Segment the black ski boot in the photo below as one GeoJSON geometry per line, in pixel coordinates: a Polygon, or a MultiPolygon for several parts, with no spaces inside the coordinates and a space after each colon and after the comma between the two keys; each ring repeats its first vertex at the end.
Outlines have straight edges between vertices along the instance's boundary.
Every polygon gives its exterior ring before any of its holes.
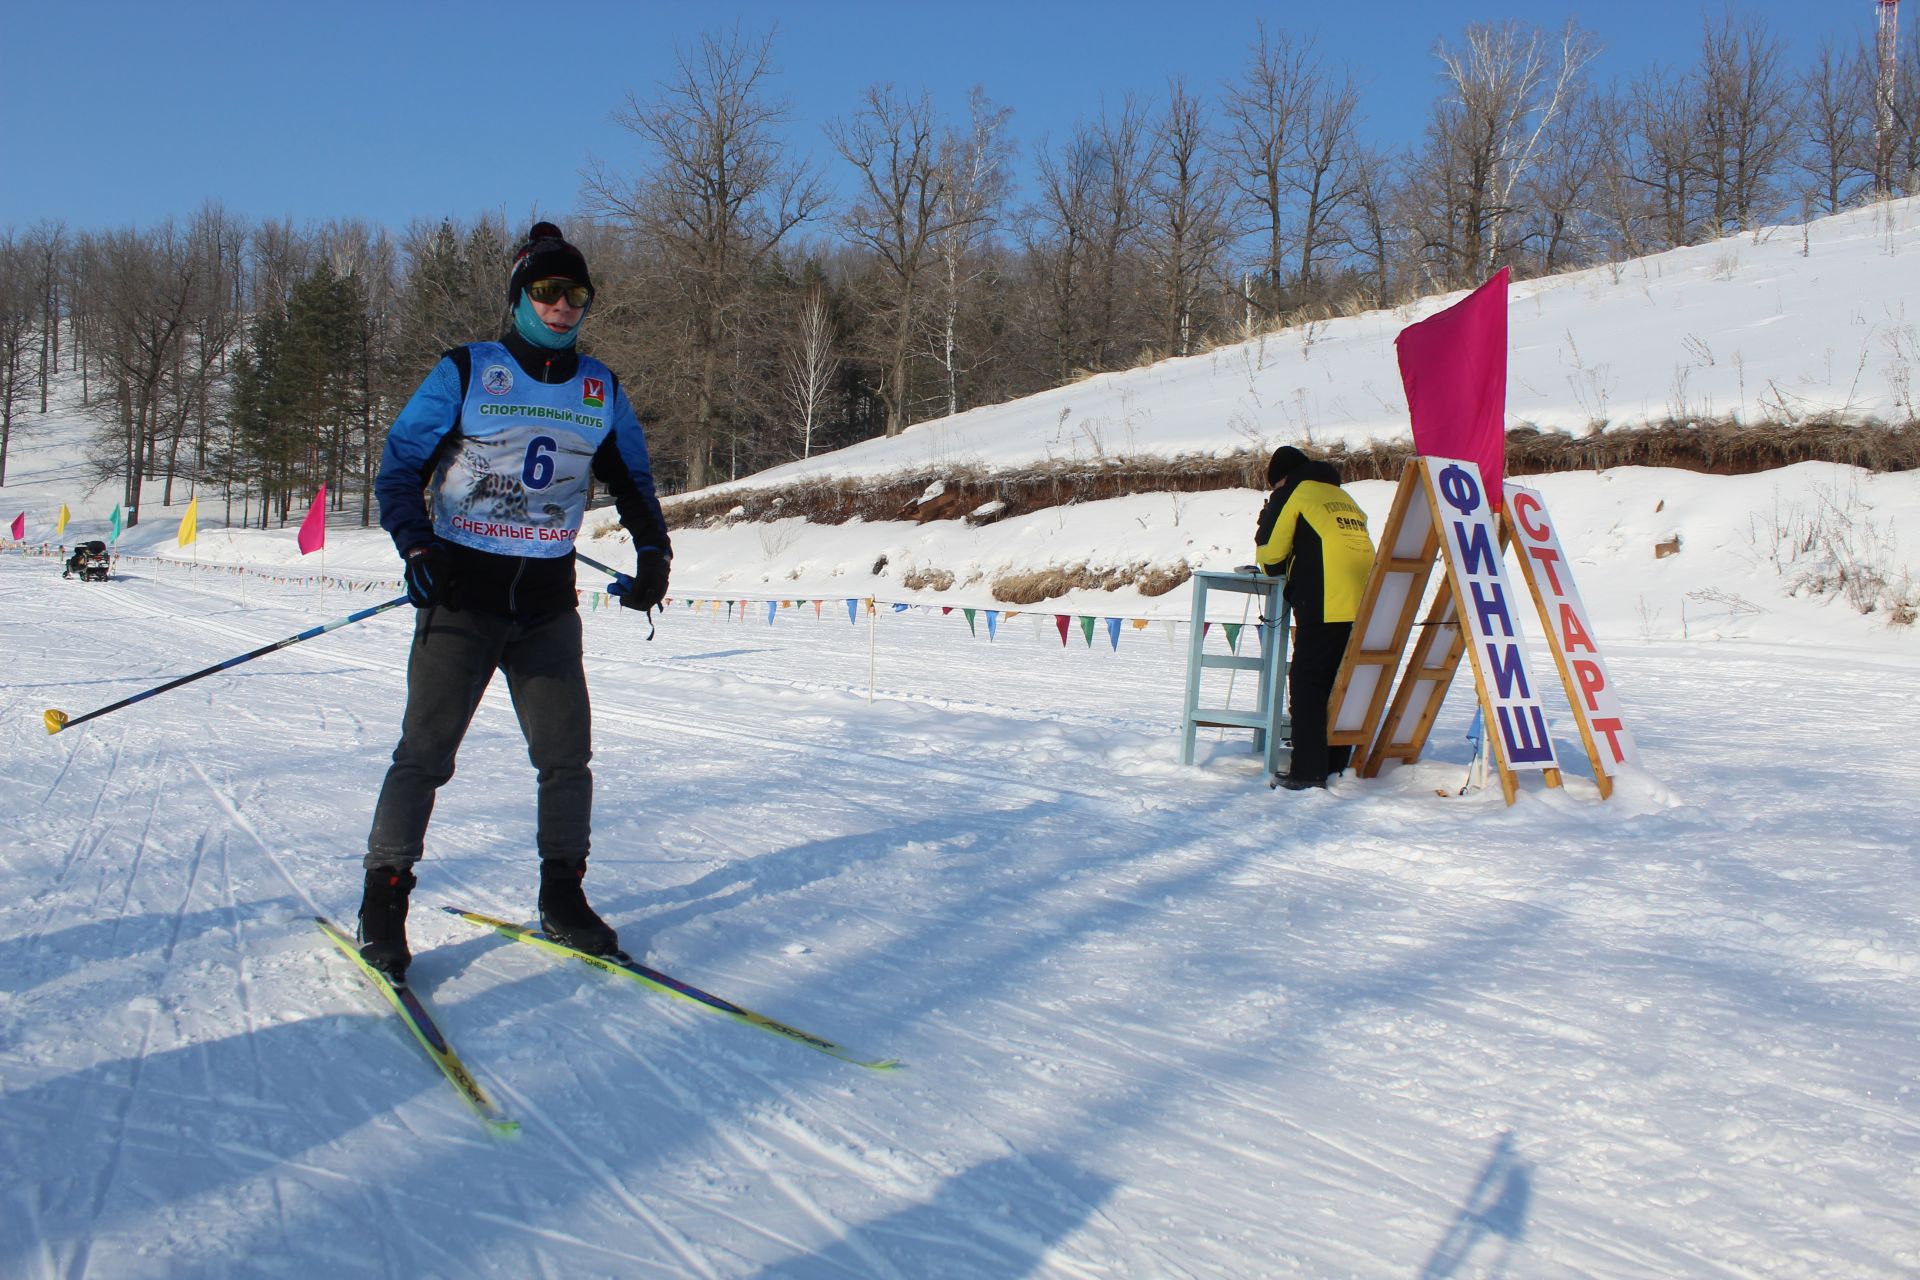
{"type": "Polygon", "coordinates": [[[615,955],[618,951],[618,934],[596,914],[585,898],[582,884],[586,863],[555,859],[542,860],[538,908],[541,929],[555,941],[593,955],[615,955]]]}
{"type": "Polygon", "coordinates": [[[417,882],[409,866],[384,866],[367,869],[358,920],[357,937],[362,958],[397,985],[403,985],[411,956],[407,943],[405,928],[410,892],[417,882]]]}

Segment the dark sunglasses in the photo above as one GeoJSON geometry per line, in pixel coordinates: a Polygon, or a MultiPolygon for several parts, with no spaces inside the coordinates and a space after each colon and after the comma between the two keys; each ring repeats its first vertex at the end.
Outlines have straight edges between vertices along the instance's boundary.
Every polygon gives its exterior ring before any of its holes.
{"type": "Polygon", "coordinates": [[[556,304],[563,296],[573,308],[584,309],[593,295],[590,287],[559,279],[544,279],[528,285],[525,290],[530,298],[544,305],[556,304]]]}

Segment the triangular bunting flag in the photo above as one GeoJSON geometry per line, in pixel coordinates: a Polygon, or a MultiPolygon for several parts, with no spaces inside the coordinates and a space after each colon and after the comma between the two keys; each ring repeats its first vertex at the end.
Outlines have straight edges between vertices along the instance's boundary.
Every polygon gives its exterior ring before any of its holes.
{"type": "Polygon", "coordinates": [[[970,636],[977,636],[977,630],[975,626],[975,609],[966,607],[963,611],[965,618],[968,623],[970,632],[970,636]]]}
{"type": "Polygon", "coordinates": [[[850,624],[857,624],[857,613],[858,603],[856,599],[848,598],[846,603],[849,616],[850,624]]]}
{"type": "Polygon", "coordinates": [[[1237,654],[1237,646],[1244,624],[1230,623],[1223,625],[1224,630],[1230,651],[1237,654]]]}
{"type": "Polygon", "coordinates": [[[1066,615],[1055,615],[1055,623],[1060,635],[1062,646],[1066,644],[1071,619],[1066,615]]]}
{"type": "Polygon", "coordinates": [[[1112,649],[1116,651],[1122,623],[1121,619],[1116,616],[1105,619],[1112,649]]]}
{"type": "Polygon", "coordinates": [[[990,642],[994,639],[1000,615],[998,611],[988,610],[985,613],[990,642]]]}
{"type": "Polygon", "coordinates": [[[1083,616],[1079,619],[1087,647],[1091,647],[1093,639],[1095,620],[1092,616],[1083,616]]]}

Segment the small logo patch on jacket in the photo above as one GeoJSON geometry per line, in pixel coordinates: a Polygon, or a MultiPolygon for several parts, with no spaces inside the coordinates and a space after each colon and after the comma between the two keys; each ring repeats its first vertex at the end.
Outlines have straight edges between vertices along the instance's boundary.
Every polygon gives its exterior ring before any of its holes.
{"type": "Polygon", "coordinates": [[[587,376],[583,381],[582,404],[587,407],[598,408],[604,408],[605,390],[604,380],[587,376]]]}

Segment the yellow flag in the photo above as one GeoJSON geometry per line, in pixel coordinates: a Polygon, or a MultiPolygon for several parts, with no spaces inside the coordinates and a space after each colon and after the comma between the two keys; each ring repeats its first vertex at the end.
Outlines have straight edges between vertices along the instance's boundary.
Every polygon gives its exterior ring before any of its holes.
{"type": "Polygon", "coordinates": [[[197,534],[197,496],[190,501],[182,519],[178,535],[178,545],[185,546],[195,542],[197,534]]]}
{"type": "Polygon", "coordinates": [[[63,534],[66,526],[70,519],[70,513],[67,505],[63,503],[58,514],[55,533],[57,537],[63,534]]]}

